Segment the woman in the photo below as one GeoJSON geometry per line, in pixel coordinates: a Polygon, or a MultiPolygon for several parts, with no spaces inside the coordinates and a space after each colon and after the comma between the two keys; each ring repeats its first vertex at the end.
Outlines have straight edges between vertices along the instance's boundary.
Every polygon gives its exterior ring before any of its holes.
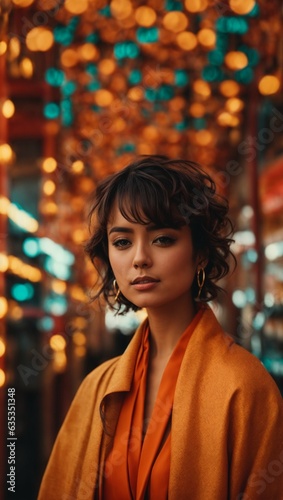
{"type": "Polygon", "coordinates": [[[73,402],[58,436],[42,482],[39,498],[49,500],[134,499],[251,500],[255,499],[280,500],[283,492],[283,410],[281,397],[275,384],[260,362],[223,332],[207,302],[216,297],[219,289],[215,282],[227,274],[231,231],[226,202],[216,195],[213,181],[196,163],[179,160],[171,160],[163,156],[149,156],[139,158],[123,170],[102,181],[96,191],[91,213],[92,235],[85,249],[102,277],[97,297],[102,296],[106,302],[123,314],[130,309],[147,308],[147,318],[138,329],[124,354],[101,365],[86,377],[73,402]]]}

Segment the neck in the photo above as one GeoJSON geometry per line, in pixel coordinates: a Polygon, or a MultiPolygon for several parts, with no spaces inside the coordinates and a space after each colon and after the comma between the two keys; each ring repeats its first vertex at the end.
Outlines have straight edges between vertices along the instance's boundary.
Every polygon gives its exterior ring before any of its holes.
{"type": "Polygon", "coordinates": [[[191,322],[197,311],[196,306],[192,300],[188,300],[188,296],[182,300],[179,300],[169,306],[160,308],[147,309],[150,332],[150,340],[151,356],[160,358],[170,356],[174,349],[179,339],[186,328],[191,322]]]}

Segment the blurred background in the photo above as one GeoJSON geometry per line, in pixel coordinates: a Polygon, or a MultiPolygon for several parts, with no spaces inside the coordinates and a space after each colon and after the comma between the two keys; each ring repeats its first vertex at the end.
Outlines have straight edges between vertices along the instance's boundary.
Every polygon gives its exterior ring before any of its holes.
{"type": "Polygon", "coordinates": [[[32,500],[36,498],[40,479],[56,435],[72,399],[83,377],[102,361],[123,351],[144,313],[115,317],[111,311],[102,312],[97,304],[89,305],[89,297],[96,280],[95,272],[84,255],[83,246],[88,236],[87,217],[90,196],[99,180],[120,169],[136,155],[157,153],[199,161],[213,177],[220,193],[228,197],[236,230],[233,250],[239,262],[236,271],[221,284],[227,292],[212,306],[226,331],[261,360],[283,392],[283,96],[282,91],[283,29],[281,0],[148,0],[144,2],[131,0],[0,0],[0,359],[1,435],[0,440],[1,498],[10,498],[7,488],[7,388],[14,387],[16,391],[16,492],[12,498],[32,500]]]}

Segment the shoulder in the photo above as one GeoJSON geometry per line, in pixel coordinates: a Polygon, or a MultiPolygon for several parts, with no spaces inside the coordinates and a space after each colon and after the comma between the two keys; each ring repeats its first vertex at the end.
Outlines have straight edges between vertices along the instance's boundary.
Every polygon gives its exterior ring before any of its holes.
{"type": "Polygon", "coordinates": [[[95,391],[99,385],[107,385],[107,381],[111,379],[116,367],[119,360],[121,356],[112,358],[104,362],[97,367],[88,374],[83,380],[76,394],[86,391],[95,391]]]}
{"type": "Polygon", "coordinates": [[[267,393],[282,401],[279,390],[273,379],[259,359],[243,347],[237,344],[234,339],[223,330],[212,311],[207,311],[207,318],[210,323],[206,330],[208,330],[203,339],[206,345],[202,345],[202,357],[211,376],[218,385],[227,388],[228,392],[240,391],[249,396],[257,394],[263,395],[267,393]]]}

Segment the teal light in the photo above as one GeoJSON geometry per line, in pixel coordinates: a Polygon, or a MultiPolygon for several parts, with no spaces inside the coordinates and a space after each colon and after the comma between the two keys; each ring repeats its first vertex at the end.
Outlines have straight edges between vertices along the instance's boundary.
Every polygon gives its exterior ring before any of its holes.
{"type": "Polygon", "coordinates": [[[135,143],[125,143],[125,144],[121,146],[121,147],[117,149],[117,153],[120,154],[128,152],[132,152],[136,150],[136,146],[135,143]]]}
{"type": "Polygon", "coordinates": [[[65,265],[60,262],[56,261],[52,258],[51,257],[47,257],[44,263],[44,267],[46,271],[47,271],[53,276],[57,278],[65,281],[71,278],[71,271],[69,267],[70,266],[65,265]]]}
{"type": "Polygon", "coordinates": [[[183,121],[176,123],[175,122],[174,128],[179,131],[182,131],[187,129],[188,127],[188,121],[189,120],[185,119],[183,121]]]}
{"type": "Polygon", "coordinates": [[[99,41],[99,37],[98,33],[94,32],[89,34],[85,37],[85,41],[88,43],[94,43],[94,44],[98,42],[99,41]]]}
{"type": "Polygon", "coordinates": [[[39,255],[40,253],[40,251],[39,240],[35,238],[27,238],[23,243],[23,250],[25,254],[29,257],[35,257],[39,255]]]}
{"type": "Polygon", "coordinates": [[[50,86],[59,87],[63,84],[65,77],[65,73],[61,70],[52,67],[48,69],[45,74],[45,79],[46,81],[50,86]]]}
{"type": "Polygon", "coordinates": [[[64,97],[68,97],[72,95],[76,91],[77,87],[76,83],[75,82],[70,80],[70,81],[65,82],[61,88],[61,92],[64,97]]]}
{"type": "Polygon", "coordinates": [[[68,46],[73,42],[74,36],[74,35],[66,26],[62,25],[59,25],[54,27],[53,32],[54,36],[54,40],[58,43],[64,46],[68,46]]]}
{"type": "Polygon", "coordinates": [[[62,124],[67,127],[72,125],[74,120],[72,103],[70,99],[66,98],[61,101],[61,114],[62,124]]]}
{"type": "Polygon", "coordinates": [[[101,83],[98,81],[95,80],[91,82],[86,85],[86,88],[91,91],[95,91],[101,88],[101,83]]]}
{"type": "Polygon", "coordinates": [[[105,6],[105,7],[99,10],[99,14],[100,14],[105,17],[111,17],[111,11],[110,6],[105,6]]]}
{"type": "Polygon", "coordinates": [[[129,83],[133,85],[137,85],[137,84],[141,83],[142,79],[142,72],[138,69],[133,69],[130,73],[128,77],[128,79],[129,83]]]}
{"type": "Polygon", "coordinates": [[[118,59],[130,58],[132,59],[136,58],[139,54],[140,50],[138,46],[135,42],[129,41],[125,41],[123,42],[119,42],[114,45],[114,54],[117,60],[118,59]]]}
{"type": "Polygon", "coordinates": [[[55,295],[54,293],[54,296],[50,296],[45,299],[44,302],[43,306],[46,312],[55,316],[60,316],[64,315],[67,311],[68,307],[67,299],[63,296],[55,295]]]}
{"type": "Polygon", "coordinates": [[[221,33],[217,33],[215,46],[216,50],[220,50],[220,51],[225,53],[227,51],[229,43],[229,37],[225,34],[221,33]]]}
{"type": "Polygon", "coordinates": [[[245,15],[248,17],[255,17],[259,16],[260,12],[260,8],[258,3],[256,3],[251,11],[247,14],[245,15]]]}
{"type": "Polygon", "coordinates": [[[153,102],[158,98],[158,94],[156,89],[152,88],[146,88],[145,93],[145,97],[147,101],[153,102]]]}
{"type": "Polygon", "coordinates": [[[165,9],[168,11],[183,11],[183,2],[178,0],[165,0],[165,9]]]}
{"type": "Polygon", "coordinates": [[[242,69],[237,71],[234,73],[235,79],[238,83],[247,84],[251,83],[252,82],[254,78],[254,74],[253,70],[249,67],[246,67],[242,69]]]}
{"type": "Polygon", "coordinates": [[[209,65],[205,67],[204,67],[202,71],[202,77],[205,81],[210,82],[217,82],[222,81],[224,77],[224,73],[223,72],[218,66],[213,65],[209,65]]]}
{"type": "Polygon", "coordinates": [[[11,286],[11,294],[14,299],[19,302],[23,302],[32,299],[34,296],[34,287],[29,283],[18,283],[11,286]]]}
{"type": "Polygon", "coordinates": [[[219,50],[216,49],[209,52],[207,58],[208,56],[208,60],[211,65],[220,65],[222,64],[224,60],[224,56],[225,56],[223,52],[219,50]]]}
{"type": "Polygon", "coordinates": [[[229,16],[225,17],[221,17],[216,20],[216,25],[215,23],[216,31],[222,33],[241,34],[245,34],[249,31],[249,26],[248,22],[244,17],[229,16]]]}
{"type": "Polygon", "coordinates": [[[142,27],[138,28],[136,33],[136,37],[139,43],[154,43],[158,41],[159,37],[159,32],[157,27],[151,27],[149,28],[142,27]]]}
{"type": "Polygon", "coordinates": [[[45,317],[40,318],[37,323],[39,328],[44,331],[51,331],[54,327],[54,321],[52,317],[48,316],[43,316],[45,317]]]}
{"type": "Polygon", "coordinates": [[[98,74],[98,70],[96,65],[93,63],[88,63],[86,66],[86,72],[93,76],[97,75],[98,74]]]}
{"type": "Polygon", "coordinates": [[[158,96],[159,100],[163,100],[166,101],[172,99],[174,96],[174,86],[172,85],[167,84],[163,84],[159,87],[158,96]]]}
{"type": "Polygon", "coordinates": [[[48,119],[55,119],[59,117],[60,115],[60,110],[59,105],[53,102],[49,102],[51,103],[48,103],[44,106],[43,111],[44,117],[48,119]]]}
{"type": "Polygon", "coordinates": [[[256,49],[249,47],[245,45],[243,45],[239,47],[238,50],[245,53],[248,58],[249,65],[251,66],[255,66],[259,63],[260,59],[260,55],[258,51],[256,49]]]}
{"type": "Polygon", "coordinates": [[[207,125],[206,120],[206,119],[202,117],[200,118],[194,118],[193,121],[193,126],[195,130],[200,130],[205,129],[207,125]]]}
{"type": "Polygon", "coordinates": [[[175,84],[178,86],[184,86],[188,84],[189,80],[189,76],[187,71],[182,69],[179,69],[175,70],[175,84]]]}

